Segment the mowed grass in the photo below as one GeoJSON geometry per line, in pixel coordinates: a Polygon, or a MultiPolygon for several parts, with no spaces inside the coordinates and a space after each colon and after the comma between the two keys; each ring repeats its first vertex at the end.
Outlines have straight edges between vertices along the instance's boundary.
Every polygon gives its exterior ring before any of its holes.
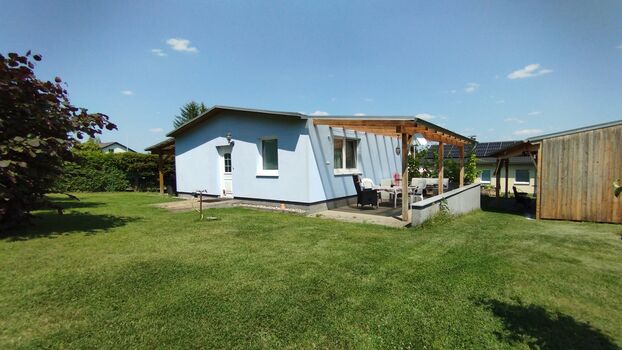
{"type": "Polygon", "coordinates": [[[109,193],[103,194],[79,194],[80,202],[57,200],[71,207],[62,217],[52,212],[39,212],[34,226],[14,232],[0,241],[0,348],[253,348],[262,349],[285,348],[514,348],[615,349],[622,345],[622,226],[616,225],[545,221],[538,222],[507,214],[478,212],[425,228],[397,229],[237,208],[208,210],[206,215],[219,217],[214,221],[198,221],[198,213],[172,213],[149,206],[168,199],[153,194],[109,193]]]}

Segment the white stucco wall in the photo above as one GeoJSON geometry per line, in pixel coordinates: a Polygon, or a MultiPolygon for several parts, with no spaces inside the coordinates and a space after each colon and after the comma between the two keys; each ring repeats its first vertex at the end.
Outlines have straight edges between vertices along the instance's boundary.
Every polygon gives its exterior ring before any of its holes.
{"type": "MultiPolygon", "coordinates": [[[[289,116],[276,116],[230,111],[224,111],[175,139],[177,188],[179,192],[192,192],[205,189],[210,195],[220,195],[222,190],[221,178],[222,166],[217,147],[229,145],[224,135],[231,131],[232,139],[233,193],[234,197],[305,203],[313,203],[356,194],[351,175],[335,175],[333,165],[333,134],[343,135],[343,131],[331,129],[325,126],[314,126],[312,121],[289,116]],[[257,171],[261,160],[260,156],[261,138],[276,137],[278,141],[278,176],[260,176],[257,171]]],[[[372,178],[378,185],[382,178],[390,178],[401,169],[400,157],[394,154],[398,139],[370,134],[349,132],[345,136],[359,140],[357,160],[358,170],[363,176],[372,178]]]]}
{"type": "Polygon", "coordinates": [[[115,153],[124,153],[129,151],[124,147],[119,146],[118,144],[113,144],[102,148],[101,151],[105,153],[110,153],[108,152],[115,153]]]}

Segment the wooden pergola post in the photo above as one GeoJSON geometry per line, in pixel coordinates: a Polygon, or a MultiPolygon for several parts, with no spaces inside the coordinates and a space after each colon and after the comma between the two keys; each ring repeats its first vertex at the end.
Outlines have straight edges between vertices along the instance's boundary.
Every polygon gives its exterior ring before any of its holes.
{"type": "Polygon", "coordinates": [[[505,159],[505,198],[508,198],[509,194],[509,158],[505,159]]]}
{"type": "Polygon", "coordinates": [[[541,205],[542,193],[541,189],[542,185],[542,174],[541,176],[542,170],[542,143],[538,145],[537,152],[537,158],[536,181],[536,219],[539,220],[541,219],[541,205]]]}
{"type": "Polygon", "coordinates": [[[460,168],[459,181],[459,187],[463,187],[464,185],[464,145],[460,145],[462,146],[459,146],[460,168]]]}
{"type": "Polygon", "coordinates": [[[443,193],[443,189],[444,167],[444,144],[443,142],[439,142],[438,149],[438,194],[442,194],[443,193]]]}
{"type": "Polygon", "coordinates": [[[402,165],[402,182],[401,186],[402,198],[402,221],[409,221],[410,217],[409,197],[408,184],[408,154],[411,137],[412,136],[408,134],[403,132],[401,134],[401,143],[402,165]]]}
{"type": "Polygon", "coordinates": [[[159,182],[159,190],[160,194],[164,194],[164,180],[163,161],[163,157],[162,153],[158,153],[158,162],[159,182]]]}
{"type": "Polygon", "coordinates": [[[501,183],[500,185],[501,177],[501,168],[503,160],[501,159],[497,159],[496,169],[495,174],[495,197],[498,199],[500,196],[500,189],[501,183]]]}

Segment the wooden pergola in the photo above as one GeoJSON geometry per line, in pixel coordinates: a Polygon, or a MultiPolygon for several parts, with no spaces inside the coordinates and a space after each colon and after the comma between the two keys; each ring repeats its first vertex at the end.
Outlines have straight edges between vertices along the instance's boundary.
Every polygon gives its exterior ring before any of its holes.
{"type": "Polygon", "coordinates": [[[164,194],[164,177],[163,162],[172,158],[175,156],[175,141],[173,138],[169,138],[161,142],[146,148],[145,151],[158,155],[158,162],[159,184],[159,190],[160,194],[164,194]]]}
{"type": "Polygon", "coordinates": [[[460,154],[460,174],[459,187],[464,186],[464,146],[473,142],[470,138],[457,134],[427,121],[414,117],[371,117],[359,117],[347,116],[341,117],[331,116],[321,117],[313,116],[313,124],[317,126],[322,125],[356,131],[401,138],[402,174],[402,221],[409,221],[410,215],[408,192],[408,154],[414,135],[419,134],[429,141],[439,142],[438,153],[438,193],[443,194],[443,184],[444,170],[443,166],[444,154],[444,144],[459,146],[460,154]]]}
{"type": "Polygon", "coordinates": [[[492,157],[496,157],[496,165],[494,175],[496,178],[495,194],[496,198],[500,198],[501,178],[501,169],[505,167],[505,179],[504,183],[505,191],[504,197],[508,199],[509,193],[509,182],[508,178],[509,168],[509,162],[511,157],[529,156],[536,169],[536,219],[540,219],[540,207],[539,202],[541,197],[540,192],[541,167],[540,144],[526,141],[517,144],[501,150],[491,155],[492,157]]]}

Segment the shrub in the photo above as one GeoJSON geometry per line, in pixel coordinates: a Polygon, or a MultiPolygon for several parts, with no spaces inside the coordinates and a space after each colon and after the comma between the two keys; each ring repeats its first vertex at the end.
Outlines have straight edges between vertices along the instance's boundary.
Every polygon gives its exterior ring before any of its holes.
{"type": "MultiPolygon", "coordinates": [[[[121,191],[129,190],[144,191],[155,190],[159,188],[158,161],[158,155],[134,153],[104,153],[100,151],[84,150],[79,148],[74,150],[74,160],[64,163],[62,175],[57,180],[53,188],[55,192],[84,192],[121,191]]],[[[173,185],[174,179],[173,162],[169,160],[164,163],[165,182],[173,185]]]]}

